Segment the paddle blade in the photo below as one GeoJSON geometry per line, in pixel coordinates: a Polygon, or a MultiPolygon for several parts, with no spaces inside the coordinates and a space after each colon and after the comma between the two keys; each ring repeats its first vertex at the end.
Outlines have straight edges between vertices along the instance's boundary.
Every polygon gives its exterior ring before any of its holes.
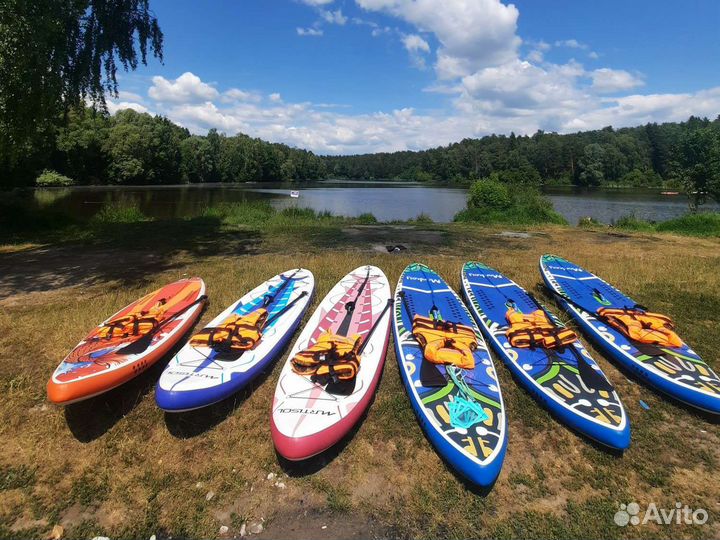
{"type": "Polygon", "coordinates": [[[585,359],[582,354],[577,353],[578,365],[578,370],[581,378],[588,387],[600,391],[614,392],[614,388],[610,382],[599,372],[592,367],[585,359]]]}
{"type": "Polygon", "coordinates": [[[420,378],[421,384],[425,387],[444,387],[448,383],[446,378],[435,364],[423,359],[421,363],[420,372],[420,378]]]}

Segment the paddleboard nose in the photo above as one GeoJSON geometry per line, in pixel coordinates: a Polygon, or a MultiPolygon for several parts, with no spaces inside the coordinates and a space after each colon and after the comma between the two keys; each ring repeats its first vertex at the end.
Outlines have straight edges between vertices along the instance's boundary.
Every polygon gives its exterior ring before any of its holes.
{"type": "Polygon", "coordinates": [[[629,422],[626,422],[624,429],[614,429],[608,428],[604,430],[604,432],[597,437],[597,441],[613,449],[623,451],[630,447],[631,439],[631,430],[629,422]]]}

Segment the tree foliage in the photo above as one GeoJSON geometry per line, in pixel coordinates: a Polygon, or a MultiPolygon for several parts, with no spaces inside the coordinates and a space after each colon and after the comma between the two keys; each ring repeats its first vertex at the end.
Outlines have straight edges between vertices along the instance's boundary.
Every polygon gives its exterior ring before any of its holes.
{"type": "Polygon", "coordinates": [[[30,173],[39,156],[53,146],[56,127],[62,123],[64,113],[86,100],[104,108],[106,94],[117,95],[117,68],[135,69],[140,62],[146,63],[149,52],[162,59],[163,34],[149,7],[149,0],[3,0],[0,4],[0,170],[13,170],[16,175],[30,173]]]}
{"type": "Polygon", "coordinates": [[[712,121],[691,116],[687,122],[680,123],[648,124],[642,127],[615,129],[607,127],[600,130],[561,135],[539,131],[532,136],[492,135],[477,139],[466,139],[456,144],[417,152],[408,151],[347,156],[329,156],[325,158],[331,175],[352,178],[392,178],[422,181],[472,181],[495,174],[501,182],[516,184],[572,184],[582,186],[649,186],[672,185],[684,188],[697,204],[709,197],[719,200],[718,183],[720,176],[720,117],[712,121]]]}
{"type": "Polygon", "coordinates": [[[307,151],[270,143],[241,134],[229,137],[212,129],[206,136],[194,135],[164,117],[124,109],[112,116],[89,108],[80,108],[69,112],[66,125],[59,129],[54,148],[43,160],[38,160],[38,172],[46,168],[51,168],[81,184],[117,184],[124,185],[299,180],[311,180],[325,177],[327,173],[322,159],[307,151]]]}

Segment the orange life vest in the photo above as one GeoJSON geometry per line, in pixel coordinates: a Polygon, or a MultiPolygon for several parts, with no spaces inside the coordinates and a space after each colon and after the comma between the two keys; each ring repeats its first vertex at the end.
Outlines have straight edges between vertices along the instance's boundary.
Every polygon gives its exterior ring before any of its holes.
{"type": "Polygon", "coordinates": [[[440,321],[415,315],[413,319],[412,333],[423,349],[424,358],[432,363],[454,365],[463,369],[474,369],[476,363],[472,352],[478,348],[477,337],[473,328],[447,321],[440,321]]]}
{"type": "Polygon", "coordinates": [[[144,335],[152,331],[159,325],[167,310],[166,302],[164,299],[157,302],[156,305],[148,310],[141,310],[130,313],[104,323],[98,332],[97,337],[102,339],[123,338],[131,335],[136,336],[144,335]]]}
{"type": "Polygon", "coordinates": [[[674,332],[674,322],[668,317],[661,314],[632,309],[600,308],[597,313],[603,321],[634,341],[662,346],[678,348],[682,347],[683,343],[679,336],[674,332]]]}
{"type": "Polygon", "coordinates": [[[291,360],[292,370],[299,375],[315,377],[328,377],[339,380],[350,380],[356,377],[360,366],[360,358],[358,351],[362,341],[362,335],[354,335],[350,337],[340,336],[330,332],[324,332],[312,346],[296,354],[291,360]]]}
{"type": "Polygon", "coordinates": [[[539,309],[529,314],[525,314],[511,307],[506,313],[506,319],[511,324],[506,332],[506,336],[513,347],[522,348],[530,348],[539,347],[547,349],[562,348],[577,340],[577,336],[573,330],[555,325],[543,310],[539,309]]]}
{"type": "Polygon", "coordinates": [[[232,350],[241,351],[253,349],[262,336],[262,331],[268,316],[267,309],[259,308],[243,316],[233,314],[218,326],[205,328],[190,338],[190,344],[212,347],[222,347],[232,350]]]}

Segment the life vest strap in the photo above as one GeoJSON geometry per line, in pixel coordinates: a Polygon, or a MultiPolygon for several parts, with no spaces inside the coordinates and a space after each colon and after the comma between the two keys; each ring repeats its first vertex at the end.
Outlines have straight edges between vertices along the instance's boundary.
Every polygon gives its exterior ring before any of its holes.
{"type": "Polygon", "coordinates": [[[356,335],[350,337],[342,336],[329,332],[321,334],[315,344],[297,353],[291,360],[292,370],[299,375],[311,377],[315,381],[330,380],[334,382],[351,380],[356,377],[360,366],[360,356],[358,352],[362,342],[362,336],[356,335]]]}
{"type": "Polygon", "coordinates": [[[443,321],[415,315],[413,319],[412,331],[413,335],[423,349],[424,358],[431,363],[446,365],[454,365],[463,369],[474,369],[475,363],[473,352],[478,348],[477,337],[473,328],[468,326],[449,321],[443,321]]]}
{"type": "Polygon", "coordinates": [[[682,347],[683,343],[674,330],[675,326],[671,318],[663,314],[644,311],[636,308],[599,308],[596,313],[600,319],[617,330],[622,334],[634,341],[642,343],[675,348],[682,347]]]}
{"type": "Polygon", "coordinates": [[[506,314],[506,319],[511,324],[505,334],[512,347],[521,348],[530,348],[559,349],[571,344],[577,340],[577,335],[570,329],[556,325],[549,318],[543,309],[539,309],[529,314],[525,314],[513,308],[509,308],[506,314]]]}
{"type": "Polygon", "coordinates": [[[192,336],[189,342],[193,345],[207,346],[211,348],[238,351],[243,351],[253,349],[261,338],[268,315],[267,309],[259,308],[243,316],[234,314],[229,317],[217,327],[207,327],[192,336]]]}

